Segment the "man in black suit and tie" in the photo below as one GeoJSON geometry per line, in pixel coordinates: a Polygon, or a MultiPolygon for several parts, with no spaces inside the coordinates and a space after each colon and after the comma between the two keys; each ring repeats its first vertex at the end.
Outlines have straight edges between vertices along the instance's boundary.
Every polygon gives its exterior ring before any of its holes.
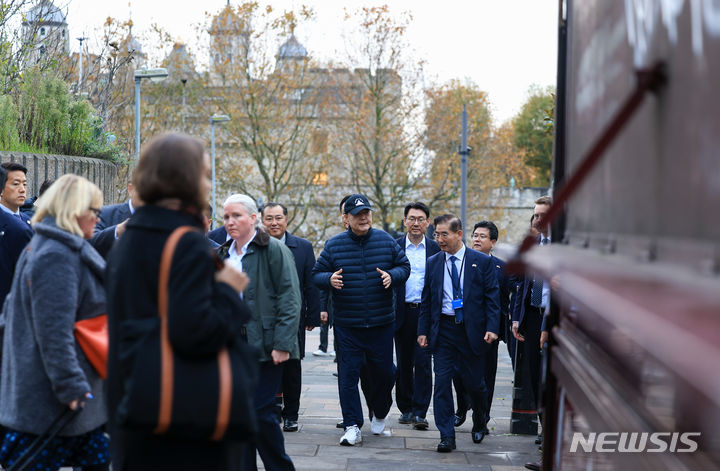
{"type": "Polygon", "coordinates": [[[436,240],[442,252],[428,258],[418,328],[418,344],[422,347],[429,347],[433,354],[435,379],[434,396],[434,410],[435,422],[440,432],[441,440],[437,448],[437,452],[449,452],[456,448],[455,439],[452,388],[452,379],[456,371],[456,365],[470,396],[473,409],[472,439],[474,443],[480,443],[488,432],[486,426],[487,389],[484,380],[485,362],[488,345],[498,338],[500,312],[498,283],[492,259],[486,255],[465,247],[463,240],[462,223],[457,216],[446,214],[434,219],[436,240]]]}
{"type": "MultiPolygon", "coordinates": [[[[5,298],[10,290],[14,273],[14,269],[17,261],[22,251],[32,237],[33,231],[24,219],[17,215],[4,210],[0,210],[0,311],[2,311],[2,306],[5,298]]],[[[5,188],[7,177],[7,173],[4,166],[0,168],[0,188],[5,188]]],[[[0,346],[3,344],[0,338],[0,346]]]]}
{"type": "Polygon", "coordinates": [[[293,254],[299,281],[302,300],[301,305],[298,335],[300,358],[287,360],[283,365],[282,381],[280,390],[283,395],[283,405],[282,414],[284,431],[289,432],[299,431],[298,420],[302,382],[302,374],[301,361],[304,357],[305,351],[305,330],[310,331],[321,324],[320,307],[320,291],[314,284],[312,280],[312,270],[316,261],[312,245],[309,241],[294,235],[287,231],[288,217],[288,210],[283,204],[269,202],[262,207],[261,212],[263,224],[270,235],[284,243],[293,254]]]}
{"type": "Polygon", "coordinates": [[[426,262],[429,257],[439,252],[440,248],[436,242],[425,237],[429,222],[429,209],[422,201],[407,204],[404,210],[404,224],[407,229],[407,234],[395,240],[404,249],[411,266],[410,276],[406,282],[395,289],[395,347],[397,363],[396,396],[396,403],[401,412],[398,422],[402,424],[412,424],[415,429],[424,430],[428,428],[426,416],[432,394],[432,376],[430,352],[417,344],[417,327],[426,271],[426,262]]]}
{"type": "MultiPolygon", "coordinates": [[[[517,359],[528,368],[530,375],[530,384],[536,409],[540,399],[541,363],[541,354],[542,346],[541,335],[545,312],[549,309],[550,283],[530,273],[524,277],[518,291],[518,297],[515,302],[512,313],[512,332],[517,341],[517,359]]],[[[547,227],[541,232],[538,224],[540,220],[549,210],[552,203],[551,196],[542,196],[536,200],[531,225],[531,232],[536,235],[538,244],[541,246],[550,244],[550,237],[547,227]]],[[[536,443],[542,443],[539,435],[536,443]]]]}

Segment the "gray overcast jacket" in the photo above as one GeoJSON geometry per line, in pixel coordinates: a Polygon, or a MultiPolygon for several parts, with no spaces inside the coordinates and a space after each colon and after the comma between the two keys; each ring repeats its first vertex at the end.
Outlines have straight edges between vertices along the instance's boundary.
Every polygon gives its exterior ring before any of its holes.
{"type": "Polygon", "coordinates": [[[107,421],[103,382],[86,358],[74,338],[74,321],[94,317],[106,312],[105,293],[101,282],[106,262],[88,242],[57,227],[54,218],[49,216],[34,226],[36,232],[19,259],[12,285],[3,310],[5,328],[0,381],[0,424],[15,430],[36,434],[42,433],[70,402],[90,391],[96,398],[87,402],[85,409],[59,434],[66,436],[80,435],[98,427],[107,421]]]}

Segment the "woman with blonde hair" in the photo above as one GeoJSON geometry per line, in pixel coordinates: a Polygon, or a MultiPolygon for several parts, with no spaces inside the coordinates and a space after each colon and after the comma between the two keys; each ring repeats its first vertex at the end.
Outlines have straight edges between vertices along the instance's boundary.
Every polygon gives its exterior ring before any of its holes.
{"type": "Polygon", "coordinates": [[[83,353],[74,336],[75,321],[96,317],[106,312],[105,297],[103,286],[104,260],[87,241],[92,235],[102,203],[102,193],[97,186],[80,176],[69,174],[61,177],[39,198],[32,222],[35,233],[18,261],[11,289],[3,307],[4,335],[0,381],[0,423],[5,429],[4,437],[0,437],[0,464],[7,468],[19,459],[37,436],[43,434],[57,416],[68,408],[84,407],[34,459],[28,470],[56,470],[64,466],[75,466],[87,470],[105,470],[109,468],[108,440],[102,430],[107,418],[102,379],[83,353]]]}

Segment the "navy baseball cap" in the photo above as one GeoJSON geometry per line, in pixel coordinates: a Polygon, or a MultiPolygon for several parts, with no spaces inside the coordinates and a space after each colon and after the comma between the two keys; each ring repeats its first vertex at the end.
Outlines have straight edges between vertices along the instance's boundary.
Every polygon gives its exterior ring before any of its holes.
{"type": "Polygon", "coordinates": [[[366,196],[359,194],[351,194],[345,202],[344,211],[345,214],[349,213],[353,215],[357,215],[361,211],[366,209],[373,210],[366,196]]]}

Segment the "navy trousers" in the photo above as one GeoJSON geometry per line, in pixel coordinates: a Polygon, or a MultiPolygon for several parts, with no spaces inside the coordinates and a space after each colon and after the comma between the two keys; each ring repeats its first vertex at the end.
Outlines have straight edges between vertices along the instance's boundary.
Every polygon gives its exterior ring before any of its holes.
{"type": "Polygon", "coordinates": [[[361,428],[364,422],[358,388],[361,369],[365,363],[368,375],[372,378],[372,385],[369,397],[366,396],[368,407],[376,417],[381,419],[386,417],[392,404],[392,389],[394,384],[393,343],[394,324],[384,326],[365,328],[355,328],[341,327],[336,324],[334,328],[338,351],[338,378],[340,403],[345,427],[356,425],[361,428]]]}
{"type": "Polygon", "coordinates": [[[395,332],[395,349],[397,362],[396,399],[397,406],[402,413],[411,412],[413,416],[426,417],[432,394],[432,381],[431,356],[428,349],[420,347],[417,342],[417,320],[420,308],[414,308],[407,305],[405,323],[395,332]]]}
{"type": "Polygon", "coordinates": [[[260,363],[259,379],[255,395],[255,406],[258,423],[258,433],[254,441],[247,448],[245,470],[256,470],[256,449],[262,459],[265,469],[272,470],[285,470],[289,471],[295,469],[293,463],[285,451],[284,444],[284,437],[277,417],[275,397],[280,388],[282,379],[283,365],[275,365],[270,361],[260,363]]]}
{"type": "Polygon", "coordinates": [[[484,378],[485,364],[484,355],[476,355],[471,349],[463,324],[456,324],[453,316],[441,315],[438,336],[433,354],[434,360],[435,385],[433,399],[435,422],[442,438],[455,438],[452,380],[457,370],[470,397],[473,410],[472,418],[473,422],[473,431],[483,431],[486,426],[486,415],[487,391],[484,378]]]}
{"type": "Polygon", "coordinates": [[[302,368],[300,359],[290,359],[280,365],[283,367],[282,382],[283,403],[282,414],[282,418],[297,421],[298,417],[302,384],[302,368]]]}

